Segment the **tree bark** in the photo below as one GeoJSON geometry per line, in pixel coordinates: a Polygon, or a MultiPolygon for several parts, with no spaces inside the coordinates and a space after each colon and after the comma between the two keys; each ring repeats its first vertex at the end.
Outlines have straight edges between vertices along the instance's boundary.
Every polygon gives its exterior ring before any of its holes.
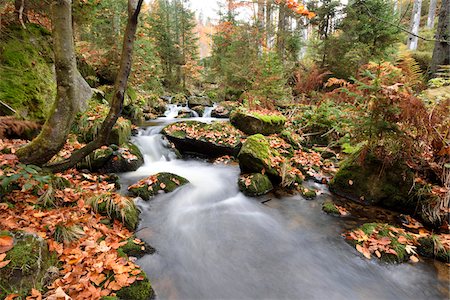
{"type": "Polygon", "coordinates": [[[271,1],[273,0],[266,0],[266,19],[265,24],[266,26],[265,33],[266,31],[265,42],[266,45],[269,49],[272,48],[272,5],[271,1]]]}
{"type": "Polygon", "coordinates": [[[262,53],[263,47],[267,46],[266,45],[265,20],[265,0],[258,0],[257,5],[258,6],[257,23],[259,34],[259,51],[261,55],[262,53]]]}
{"type": "Polygon", "coordinates": [[[430,69],[431,77],[435,76],[436,73],[441,65],[450,65],[450,0],[442,0],[439,16],[438,25],[436,33],[436,40],[431,63],[430,69]]]}
{"type": "Polygon", "coordinates": [[[430,0],[428,16],[427,21],[427,25],[426,27],[431,29],[432,28],[434,27],[435,17],[436,12],[437,0],[430,0]]]}
{"type": "Polygon", "coordinates": [[[409,50],[416,50],[418,45],[418,38],[417,36],[419,32],[420,23],[421,11],[422,0],[415,0],[414,3],[412,14],[410,29],[410,33],[414,33],[409,35],[408,39],[407,44],[409,50]]]}
{"type": "Polygon", "coordinates": [[[52,20],[52,26],[54,49],[57,89],[57,94],[56,99],[49,117],[43,127],[41,132],[37,138],[27,145],[18,150],[17,155],[21,162],[28,164],[43,165],[59,152],[64,145],[72,123],[79,107],[79,102],[77,98],[76,85],[77,72],[72,29],[71,0],[56,0],[51,4],[52,20]]]}
{"type": "Polygon", "coordinates": [[[96,138],[81,149],[73,153],[70,158],[60,163],[49,166],[50,169],[55,172],[59,172],[65,170],[74,166],[78,163],[85,157],[103,145],[107,144],[111,131],[122,111],[123,107],[124,96],[127,88],[128,80],[131,71],[132,63],[133,46],[134,44],[138,21],[138,17],[142,6],[143,0],[128,0],[128,20],[124,36],[120,66],[115,82],[113,98],[111,103],[111,107],[107,116],[104,121],[100,130],[96,138]]]}
{"type": "Polygon", "coordinates": [[[284,62],[286,32],[287,25],[287,19],[286,8],[284,4],[280,4],[279,7],[278,27],[277,32],[277,48],[279,56],[280,59],[284,62]]]}

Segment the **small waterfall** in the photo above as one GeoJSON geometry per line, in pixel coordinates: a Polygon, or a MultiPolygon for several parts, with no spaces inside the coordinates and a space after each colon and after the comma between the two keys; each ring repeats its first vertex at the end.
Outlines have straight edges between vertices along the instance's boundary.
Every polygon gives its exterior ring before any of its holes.
{"type": "Polygon", "coordinates": [[[205,118],[211,118],[212,111],[217,107],[217,105],[215,102],[212,107],[206,107],[205,109],[202,117],[205,118]]]}

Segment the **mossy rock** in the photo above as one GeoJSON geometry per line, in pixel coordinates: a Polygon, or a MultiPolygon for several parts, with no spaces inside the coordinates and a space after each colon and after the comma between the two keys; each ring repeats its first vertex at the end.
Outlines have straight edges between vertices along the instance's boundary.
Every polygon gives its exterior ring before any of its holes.
{"type": "Polygon", "coordinates": [[[145,273],[142,272],[143,276],[143,280],[136,280],[131,286],[125,287],[120,290],[116,292],[117,297],[122,300],[145,300],[154,299],[155,295],[154,291],[148,278],[145,273]]]}
{"type": "Polygon", "coordinates": [[[210,98],[205,96],[200,96],[202,97],[196,96],[192,96],[188,98],[188,101],[189,107],[202,106],[210,106],[212,103],[210,98]]]}
{"type": "MultiPolygon", "coordinates": [[[[92,141],[96,138],[109,111],[109,106],[92,101],[89,103],[89,109],[78,117],[72,128],[73,133],[77,134],[79,142],[88,143],[92,141]]],[[[109,138],[107,142],[109,145],[114,144],[119,146],[127,143],[131,137],[132,131],[132,122],[120,116],[112,129],[109,138]]]]}
{"type": "MultiPolygon", "coordinates": [[[[390,263],[400,263],[408,261],[411,255],[407,252],[406,248],[406,244],[398,242],[400,237],[401,237],[407,240],[412,241],[413,237],[405,233],[402,233],[401,229],[400,229],[388,224],[376,223],[367,223],[357,228],[362,231],[369,238],[373,238],[380,239],[384,238],[389,240],[389,247],[395,250],[396,254],[390,253],[384,251],[380,251],[380,255],[379,259],[385,262],[390,263]],[[392,230],[393,227],[396,230],[392,230]]],[[[364,243],[365,239],[361,241],[349,240],[352,245],[355,245],[364,243]]]]}
{"type": "Polygon", "coordinates": [[[145,242],[139,243],[141,244],[136,244],[134,241],[135,237],[133,236],[134,237],[128,239],[126,244],[120,247],[117,251],[118,251],[120,256],[124,256],[124,255],[133,257],[140,258],[148,254],[152,254],[155,253],[155,249],[149,245],[145,242]]]}
{"type": "Polygon", "coordinates": [[[322,206],[322,211],[323,211],[328,214],[336,215],[340,215],[340,213],[338,209],[334,203],[332,202],[334,201],[325,201],[322,206]]]}
{"type": "Polygon", "coordinates": [[[283,115],[267,115],[259,114],[255,112],[250,112],[246,110],[241,108],[233,111],[230,115],[230,121],[234,126],[242,131],[247,134],[251,135],[258,134],[269,135],[279,133],[283,130],[286,119],[283,115]]]}
{"type": "Polygon", "coordinates": [[[445,250],[440,241],[439,236],[433,234],[433,236],[421,238],[418,240],[419,244],[418,249],[418,253],[423,256],[431,258],[436,258],[436,259],[446,263],[450,263],[450,250],[445,250]]]}
{"type": "Polygon", "coordinates": [[[137,183],[133,185],[128,188],[129,192],[135,196],[141,197],[143,199],[148,201],[149,200],[160,192],[169,193],[182,186],[190,182],[188,180],[180,176],[170,173],[158,173],[158,174],[150,176],[141,180],[137,183]]]}
{"type": "MultiPolygon", "coordinates": [[[[89,204],[95,212],[107,217],[113,219],[117,220],[121,222],[130,230],[135,230],[139,222],[140,211],[132,199],[118,195],[118,194],[107,193],[92,198],[87,200],[89,204]]],[[[105,223],[109,223],[107,220],[105,223]]]]}
{"type": "Polygon", "coordinates": [[[243,173],[258,173],[265,172],[272,180],[275,179],[280,182],[281,176],[276,168],[271,165],[271,159],[280,155],[277,151],[271,148],[269,142],[266,137],[260,134],[249,136],[243,144],[238,156],[240,168],[243,173]]]}
{"type": "Polygon", "coordinates": [[[210,124],[194,121],[187,121],[183,122],[180,122],[166,126],[162,131],[169,141],[173,143],[177,150],[184,155],[192,155],[209,158],[215,158],[227,155],[236,156],[239,152],[242,145],[241,140],[241,132],[236,129],[228,122],[218,122],[210,124]],[[192,134],[194,131],[195,135],[192,134]]]}
{"type": "Polygon", "coordinates": [[[361,165],[357,163],[355,158],[353,157],[344,162],[335,176],[330,183],[330,190],[338,195],[349,198],[353,200],[373,205],[380,205],[392,209],[407,213],[416,210],[416,203],[410,199],[409,192],[413,183],[414,176],[408,167],[398,162],[394,165],[385,169],[382,162],[369,155],[361,165]]]}
{"type": "Polygon", "coordinates": [[[143,155],[137,146],[131,143],[125,143],[118,149],[113,152],[113,156],[105,163],[101,169],[102,172],[107,173],[119,173],[135,171],[144,164],[144,160],[143,155]]]}
{"type": "Polygon", "coordinates": [[[86,169],[92,172],[113,173],[119,173],[135,171],[144,164],[143,155],[137,146],[131,143],[125,143],[120,147],[113,145],[98,149],[83,159],[83,161],[76,166],[80,170],[86,169]]]}
{"type": "Polygon", "coordinates": [[[52,67],[53,63],[53,53],[50,33],[42,27],[38,25],[29,23],[26,30],[18,25],[13,25],[2,29],[2,34],[0,38],[0,99],[14,109],[21,116],[35,120],[44,121],[48,114],[54,101],[56,94],[56,81],[54,72],[52,67]]]}
{"type": "Polygon", "coordinates": [[[302,195],[305,199],[310,200],[314,199],[317,195],[316,191],[313,189],[302,189],[302,195]]]}
{"type": "Polygon", "coordinates": [[[294,132],[289,130],[284,130],[280,133],[280,137],[285,141],[290,144],[293,148],[293,149],[297,150],[301,149],[301,144],[302,140],[301,136],[294,132]]]}
{"type": "Polygon", "coordinates": [[[47,243],[41,238],[35,235],[27,234],[22,232],[18,232],[13,234],[15,244],[13,248],[6,252],[6,257],[3,261],[11,260],[9,264],[0,269],[0,298],[3,298],[7,295],[4,293],[16,293],[20,295],[24,298],[34,288],[40,291],[44,291],[46,286],[51,283],[55,274],[58,270],[57,265],[58,260],[55,254],[49,251],[47,243]]]}
{"type": "Polygon", "coordinates": [[[82,170],[87,169],[85,170],[96,171],[100,169],[113,157],[114,151],[111,147],[105,147],[96,150],[89,155],[84,158],[78,165],[77,163],[77,169],[82,170]]]}
{"type": "Polygon", "coordinates": [[[200,117],[203,116],[205,110],[205,106],[203,106],[199,105],[199,106],[192,107],[191,109],[197,113],[200,117]]]}
{"type": "Polygon", "coordinates": [[[257,173],[249,174],[241,175],[238,181],[238,185],[241,192],[247,196],[254,197],[264,195],[268,193],[273,190],[273,186],[269,178],[263,174],[257,173]]]}
{"type": "Polygon", "coordinates": [[[221,102],[213,109],[211,113],[211,117],[218,118],[229,118],[232,111],[237,108],[238,105],[237,102],[229,101],[225,101],[221,102]]]}

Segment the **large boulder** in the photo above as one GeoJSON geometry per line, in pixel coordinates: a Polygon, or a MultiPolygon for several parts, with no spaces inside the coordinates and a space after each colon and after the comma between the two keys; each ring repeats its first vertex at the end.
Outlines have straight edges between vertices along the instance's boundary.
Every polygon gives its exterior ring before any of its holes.
{"type": "Polygon", "coordinates": [[[162,131],[169,141],[173,143],[177,149],[182,154],[191,154],[204,157],[215,158],[227,155],[235,156],[238,154],[241,147],[241,141],[242,133],[227,122],[219,122],[211,124],[208,124],[195,121],[188,121],[184,122],[179,122],[166,126],[162,131]]]}
{"type": "Polygon", "coordinates": [[[231,113],[238,105],[236,102],[228,101],[224,101],[222,102],[221,102],[215,106],[211,113],[211,117],[218,118],[229,118],[231,113]]]}
{"type": "Polygon", "coordinates": [[[105,146],[95,151],[85,158],[82,162],[77,165],[77,169],[86,169],[95,172],[99,171],[105,173],[119,173],[135,171],[144,164],[143,154],[135,144],[127,143],[119,147],[115,145],[105,146]]]}
{"type": "Polygon", "coordinates": [[[30,293],[33,288],[37,290],[41,291],[55,279],[59,273],[57,266],[58,262],[56,255],[49,251],[47,243],[40,236],[29,234],[22,232],[17,232],[13,234],[9,232],[4,231],[0,233],[0,238],[2,242],[3,250],[6,250],[3,245],[12,243],[13,247],[5,252],[6,256],[2,261],[3,263],[9,261],[6,265],[0,268],[0,298],[3,299],[10,293],[15,293],[23,299],[30,293]]]}
{"type": "Polygon", "coordinates": [[[128,188],[129,192],[135,196],[140,197],[145,200],[149,200],[160,192],[169,193],[180,187],[190,182],[188,180],[180,176],[170,173],[159,173],[143,179],[128,188]]]}
{"type": "Polygon", "coordinates": [[[376,205],[380,205],[389,208],[407,212],[413,212],[416,207],[416,203],[410,199],[410,194],[411,188],[414,182],[414,175],[407,166],[399,162],[389,167],[385,167],[383,163],[371,155],[368,155],[362,163],[359,163],[356,158],[352,157],[343,162],[338,172],[330,183],[330,190],[339,195],[347,198],[367,204],[376,205]]]}
{"type": "Polygon", "coordinates": [[[262,134],[257,134],[249,137],[247,139],[243,144],[238,156],[240,168],[243,173],[259,173],[263,172],[269,176],[273,180],[280,182],[282,177],[277,167],[277,161],[283,157],[275,149],[271,148],[269,141],[262,134]]]}
{"type": "Polygon", "coordinates": [[[254,197],[264,195],[273,190],[273,186],[269,178],[263,174],[257,173],[252,174],[247,174],[241,175],[238,181],[238,185],[241,192],[247,196],[254,197]]]}
{"type": "Polygon", "coordinates": [[[188,99],[188,101],[189,107],[202,106],[211,106],[211,100],[209,97],[205,96],[190,96],[188,99]]]}
{"type": "Polygon", "coordinates": [[[242,131],[247,134],[251,135],[259,133],[265,135],[269,135],[279,133],[283,130],[286,119],[285,117],[279,114],[264,114],[254,111],[249,111],[241,108],[233,111],[230,115],[230,121],[234,126],[242,131]]]}

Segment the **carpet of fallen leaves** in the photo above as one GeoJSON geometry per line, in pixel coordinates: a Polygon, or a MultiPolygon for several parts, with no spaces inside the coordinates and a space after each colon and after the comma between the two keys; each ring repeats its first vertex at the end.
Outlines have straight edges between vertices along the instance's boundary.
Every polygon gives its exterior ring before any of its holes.
{"type": "Polygon", "coordinates": [[[212,125],[208,125],[200,123],[194,123],[178,122],[180,123],[175,123],[169,126],[164,130],[169,134],[179,131],[185,132],[187,138],[202,140],[214,143],[220,145],[231,145],[233,146],[241,142],[242,137],[243,133],[228,123],[220,123],[220,127],[212,125]]]}
{"type": "MultiPolygon", "coordinates": [[[[354,242],[356,250],[368,259],[371,259],[373,255],[380,259],[383,255],[388,254],[399,256],[401,255],[395,250],[394,242],[401,244],[409,260],[414,263],[418,262],[419,260],[416,250],[420,244],[419,239],[423,238],[427,238],[433,235],[434,233],[426,229],[421,223],[409,216],[404,216],[406,221],[406,222],[402,224],[403,228],[396,227],[391,225],[378,223],[371,232],[365,232],[361,227],[343,234],[346,239],[354,242]],[[389,235],[385,235],[387,231],[389,235]]],[[[436,235],[445,251],[450,251],[450,234],[446,233],[441,233],[443,234],[436,235]]]]}
{"type": "MultiPolygon", "coordinates": [[[[93,212],[90,206],[86,205],[86,200],[98,193],[114,192],[115,186],[109,183],[104,175],[88,174],[81,173],[74,169],[55,175],[66,179],[71,183],[70,187],[57,191],[55,196],[62,200],[63,205],[49,209],[40,209],[37,203],[39,197],[27,190],[15,190],[0,199],[0,230],[14,231],[19,230],[38,235],[46,240],[51,251],[55,251],[61,264],[59,277],[49,286],[49,290],[45,295],[41,295],[39,291],[33,290],[31,295],[26,299],[57,299],[70,297],[74,299],[99,299],[103,296],[113,295],[115,291],[130,285],[137,280],[142,280],[143,276],[139,268],[132,260],[118,256],[117,249],[126,244],[128,239],[132,237],[132,233],[124,227],[122,223],[116,220],[109,226],[103,224],[106,218],[93,212]],[[57,224],[69,226],[75,225],[80,227],[84,233],[82,237],[70,244],[57,242],[54,237],[57,224]]],[[[0,175],[8,176],[21,169],[14,153],[16,148],[25,142],[17,141],[0,140],[0,175]],[[9,148],[10,154],[1,154],[5,148],[9,148]]],[[[0,267],[6,266],[8,262],[3,261],[4,257],[0,253],[0,267]]],[[[2,253],[6,252],[5,248],[0,248],[2,253]]],[[[138,240],[133,241],[137,244],[142,242],[138,240]]],[[[10,299],[14,299],[14,295],[10,295],[10,299]]]]}

